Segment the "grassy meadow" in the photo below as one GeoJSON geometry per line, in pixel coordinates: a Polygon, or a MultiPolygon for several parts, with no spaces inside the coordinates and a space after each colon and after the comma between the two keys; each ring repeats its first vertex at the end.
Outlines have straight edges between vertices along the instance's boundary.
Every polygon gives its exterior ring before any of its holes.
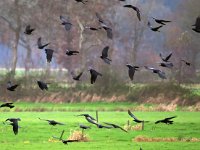
{"type": "MultiPolygon", "coordinates": [[[[200,123],[199,112],[187,112],[183,111],[165,112],[133,112],[139,118],[150,121],[149,123],[146,123],[144,131],[138,130],[131,130],[126,133],[118,129],[99,129],[95,126],[87,122],[84,117],[77,117],[76,115],[83,113],[88,113],[95,117],[95,110],[102,108],[106,111],[99,111],[99,122],[109,122],[117,124],[124,127],[129,119],[132,127],[136,125],[129,116],[126,111],[114,111],[119,107],[119,103],[106,104],[106,103],[83,104],[79,103],[77,105],[73,104],[68,105],[68,111],[61,112],[55,110],[68,104],[55,104],[50,103],[46,104],[41,104],[40,107],[46,106],[47,108],[51,108],[52,111],[44,112],[28,112],[30,111],[18,112],[13,110],[9,112],[1,111],[1,122],[5,121],[7,118],[14,117],[21,118],[19,125],[20,127],[18,135],[15,136],[12,131],[12,127],[8,125],[0,124],[0,136],[1,150],[5,150],[16,149],[23,150],[31,149],[29,150],[42,149],[54,150],[56,149],[60,150],[65,149],[75,150],[80,149],[86,150],[90,149],[109,150],[139,150],[140,146],[145,150],[158,150],[156,149],[169,150],[179,149],[186,150],[198,150],[200,143],[199,141],[191,142],[192,138],[200,139],[200,123]],[[91,129],[85,131],[86,134],[89,140],[88,142],[84,142],[70,143],[66,145],[56,140],[52,139],[53,135],[59,137],[63,129],[65,132],[63,138],[66,139],[75,131],[79,130],[79,124],[89,125],[91,129]],[[177,138],[179,141],[171,142],[157,142],[135,141],[134,139],[140,136],[150,138],[177,138]],[[159,119],[162,119],[166,117],[174,116],[174,115],[178,117],[174,119],[174,125],[159,124],[155,125],[154,122],[159,119]],[[45,121],[40,120],[37,118],[52,119],[65,124],[52,127],[45,121]],[[78,107],[83,107],[86,111],[76,111],[78,107]],[[184,138],[186,141],[182,142],[184,138]]],[[[38,107],[40,104],[30,103],[17,103],[18,107],[27,107],[31,108],[38,107]]],[[[135,104],[125,103],[121,103],[121,107],[126,108],[134,107],[135,104]]]]}

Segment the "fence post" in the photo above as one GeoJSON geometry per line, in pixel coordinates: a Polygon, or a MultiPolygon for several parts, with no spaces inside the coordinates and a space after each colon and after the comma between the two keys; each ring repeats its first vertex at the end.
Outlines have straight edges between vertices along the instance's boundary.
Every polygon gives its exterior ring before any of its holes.
{"type": "Polygon", "coordinates": [[[96,116],[97,124],[99,119],[98,114],[98,110],[96,110],[96,116]]]}

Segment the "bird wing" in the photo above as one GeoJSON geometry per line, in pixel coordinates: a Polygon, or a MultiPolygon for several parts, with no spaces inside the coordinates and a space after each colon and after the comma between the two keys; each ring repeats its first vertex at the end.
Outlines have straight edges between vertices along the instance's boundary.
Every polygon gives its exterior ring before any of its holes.
{"type": "Polygon", "coordinates": [[[138,120],[134,114],[130,112],[132,111],[128,110],[128,114],[133,118],[136,120],[138,120]]]}
{"type": "Polygon", "coordinates": [[[167,79],[165,72],[158,70],[157,74],[158,74],[160,78],[165,79],[167,79]]]}
{"type": "Polygon", "coordinates": [[[51,49],[45,49],[47,62],[49,62],[50,63],[52,59],[53,55],[53,50],[51,49]]]}
{"type": "Polygon", "coordinates": [[[163,27],[161,24],[160,26],[154,28],[155,30],[159,30],[162,26],[163,27]]]}
{"type": "Polygon", "coordinates": [[[88,117],[85,117],[85,118],[88,122],[93,124],[98,125],[98,123],[97,123],[93,120],[88,117]]]}
{"type": "Polygon", "coordinates": [[[166,120],[170,120],[177,117],[178,116],[175,116],[171,117],[165,118],[166,120]]]}
{"type": "Polygon", "coordinates": [[[13,129],[13,131],[16,136],[18,133],[18,123],[19,122],[15,121],[12,123],[13,129]]]}
{"type": "Polygon", "coordinates": [[[79,73],[79,75],[75,78],[79,78],[78,79],[82,76],[83,72],[79,73]]]}
{"type": "Polygon", "coordinates": [[[195,24],[196,27],[199,28],[200,28],[200,17],[197,17],[195,24]]]}
{"type": "Polygon", "coordinates": [[[139,20],[140,22],[141,20],[140,10],[136,7],[137,16],[139,20]]]}
{"type": "Polygon", "coordinates": [[[8,89],[12,90],[14,90],[20,85],[17,84],[12,86],[8,89]]]}
{"type": "Polygon", "coordinates": [[[134,76],[135,72],[135,69],[133,68],[129,68],[129,76],[132,81],[134,76]]]}
{"type": "Polygon", "coordinates": [[[172,53],[170,53],[165,59],[167,62],[169,60],[172,55],[172,53]]]}
{"type": "Polygon", "coordinates": [[[95,82],[97,78],[97,74],[91,74],[91,84],[95,83],[95,82]]]}
{"type": "Polygon", "coordinates": [[[100,15],[100,14],[96,12],[96,16],[98,20],[100,23],[104,23],[104,21],[100,15]]]}
{"type": "Polygon", "coordinates": [[[61,15],[60,16],[60,20],[64,23],[68,22],[68,20],[64,17],[61,15]]]}
{"type": "Polygon", "coordinates": [[[166,23],[168,23],[172,21],[166,20],[162,20],[162,19],[159,21],[166,23]]]}
{"type": "Polygon", "coordinates": [[[41,37],[39,37],[37,43],[38,47],[41,47],[42,45],[41,41],[41,37]]]}
{"type": "Polygon", "coordinates": [[[28,31],[29,31],[31,27],[29,26],[31,25],[27,25],[25,30],[28,31]]]}
{"type": "Polygon", "coordinates": [[[107,58],[108,56],[108,54],[109,46],[106,46],[102,51],[102,56],[103,58],[107,58]]]}

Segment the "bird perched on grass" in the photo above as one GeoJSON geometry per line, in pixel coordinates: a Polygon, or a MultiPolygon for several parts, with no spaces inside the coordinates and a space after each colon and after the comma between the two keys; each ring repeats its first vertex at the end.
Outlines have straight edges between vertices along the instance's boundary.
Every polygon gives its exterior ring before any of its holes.
{"type": "Polygon", "coordinates": [[[66,55],[70,56],[74,55],[77,55],[79,52],[78,51],[66,50],[66,55]]]}
{"type": "Polygon", "coordinates": [[[141,21],[141,16],[139,8],[135,7],[137,6],[129,5],[125,5],[122,7],[130,8],[134,10],[135,12],[136,10],[138,20],[141,21]]]}
{"type": "Polygon", "coordinates": [[[50,63],[52,60],[53,55],[54,51],[55,50],[49,49],[45,49],[46,57],[48,63],[50,63]]]}
{"type": "Polygon", "coordinates": [[[38,49],[42,49],[49,45],[51,43],[43,44],[42,45],[41,37],[39,37],[37,42],[38,48],[38,49]]]}
{"type": "Polygon", "coordinates": [[[197,17],[196,20],[195,24],[191,26],[195,27],[193,28],[192,29],[192,30],[198,33],[200,33],[200,17],[197,17]]]}
{"type": "Polygon", "coordinates": [[[164,26],[161,25],[156,27],[152,27],[151,23],[148,21],[148,24],[147,24],[150,29],[155,32],[160,32],[160,30],[158,30],[164,26]]]}
{"type": "Polygon", "coordinates": [[[58,122],[54,120],[49,120],[38,118],[41,120],[47,121],[49,124],[50,125],[54,126],[57,125],[65,125],[65,124],[58,122]]]}
{"type": "Polygon", "coordinates": [[[128,67],[128,73],[131,80],[133,80],[133,78],[136,70],[137,72],[139,68],[138,66],[134,66],[129,64],[125,65],[128,67]]]}
{"type": "Polygon", "coordinates": [[[8,124],[13,126],[13,131],[16,136],[18,134],[18,130],[19,126],[18,125],[18,121],[22,121],[21,120],[20,118],[10,118],[6,119],[6,122],[9,121],[12,123],[8,124]]]}
{"type": "Polygon", "coordinates": [[[33,27],[32,29],[30,25],[27,25],[25,29],[25,32],[24,33],[28,35],[31,35],[32,33],[35,29],[33,27]]]}
{"type": "Polygon", "coordinates": [[[115,124],[104,122],[104,124],[111,126],[114,128],[118,128],[125,132],[128,132],[126,130],[119,126],[115,124]]]}
{"type": "Polygon", "coordinates": [[[160,52],[160,55],[159,55],[162,60],[162,61],[167,62],[169,62],[170,57],[171,59],[172,53],[169,54],[165,57],[164,58],[160,52]]]}
{"type": "Polygon", "coordinates": [[[16,84],[12,84],[11,80],[10,82],[9,80],[7,83],[7,90],[11,91],[15,91],[15,89],[20,85],[16,84]]]}
{"type": "Polygon", "coordinates": [[[96,82],[97,76],[102,76],[102,74],[93,69],[90,68],[89,70],[91,75],[91,84],[94,84],[96,82]]]}
{"type": "Polygon", "coordinates": [[[162,79],[167,79],[165,72],[162,71],[158,69],[156,69],[152,67],[144,66],[147,70],[151,70],[152,72],[156,74],[162,79]]]}
{"type": "Polygon", "coordinates": [[[108,58],[108,54],[109,46],[106,46],[102,51],[102,55],[100,57],[105,63],[110,64],[110,63],[112,60],[108,58]]]}
{"type": "Polygon", "coordinates": [[[160,120],[156,121],[155,124],[162,123],[169,124],[167,125],[172,124],[173,124],[174,121],[170,120],[172,119],[177,117],[178,116],[174,116],[172,117],[167,118],[160,120]]]}
{"type": "Polygon", "coordinates": [[[155,21],[157,23],[162,25],[166,25],[166,23],[170,23],[171,21],[161,19],[157,19],[153,17],[152,17],[155,21]]]}
{"type": "Polygon", "coordinates": [[[7,107],[11,109],[15,107],[13,104],[14,103],[3,103],[5,104],[1,104],[0,107],[0,108],[3,107],[7,107]]]}
{"type": "Polygon", "coordinates": [[[38,85],[41,90],[48,90],[48,88],[47,83],[46,83],[42,81],[37,81],[37,83],[38,85]]]}
{"type": "Polygon", "coordinates": [[[133,121],[137,123],[148,122],[150,121],[146,121],[137,119],[137,117],[129,110],[128,109],[128,113],[134,120],[133,121]]]}
{"type": "Polygon", "coordinates": [[[62,22],[62,23],[60,24],[64,26],[66,31],[70,31],[72,27],[72,23],[70,23],[68,19],[67,19],[63,16],[61,14],[60,19],[62,22]]]}

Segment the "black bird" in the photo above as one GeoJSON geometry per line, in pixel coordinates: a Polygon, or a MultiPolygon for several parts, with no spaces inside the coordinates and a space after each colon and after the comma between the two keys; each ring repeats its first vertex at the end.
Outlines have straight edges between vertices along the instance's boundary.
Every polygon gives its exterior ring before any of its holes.
{"type": "Polygon", "coordinates": [[[95,83],[95,82],[97,78],[97,76],[102,76],[102,74],[93,69],[89,69],[91,76],[91,84],[95,83]]]}
{"type": "Polygon", "coordinates": [[[108,54],[109,46],[106,46],[102,51],[102,55],[100,57],[105,63],[110,64],[110,63],[112,60],[108,58],[108,54]]]}
{"type": "Polygon", "coordinates": [[[80,124],[79,127],[84,130],[89,129],[90,129],[90,127],[82,124],[80,124]]]}
{"type": "Polygon", "coordinates": [[[85,0],[75,0],[76,2],[80,2],[84,4],[87,4],[85,3],[89,1],[85,0]]]}
{"type": "Polygon", "coordinates": [[[74,72],[71,72],[72,78],[77,81],[79,81],[81,76],[82,76],[83,72],[81,72],[77,75],[74,74],[74,72]]]}
{"type": "Polygon", "coordinates": [[[125,132],[128,132],[126,130],[119,126],[115,124],[104,122],[104,124],[111,126],[114,128],[118,128],[125,132]]]}
{"type": "Polygon", "coordinates": [[[155,32],[160,32],[159,29],[164,26],[161,25],[157,27],[152,27],[151,23],[148,21],[148,24],[147,24],[150,29],[155,32]]]}
{"type": "Polygon", "coordinates": [[[192,30],[198,33],[200,33],[200,17],[197,17],[195,24],[191,26],[194,26],[194,28],[192,28],[192,30]]]}
{"type": "Polygon", "coordinates": [[[15,90],[19,85],[18,84],[14,84],[14,85],[10,82],[12,81],[8,81],[7,84],[7,90],[11,91],[15,91],[15,90]]]}
{"type": "Polygon", "coordinates": [[[21,120],[20,118],[10,118],[6,119],[6,121],[10,121],[12,123],[8,124],[13,126],[13,131],[16,136],[18,134],[18,130],[19,126],[18,125],[18,121],[22,121],[21,120]]]}
{"type": "Polygon", "coordinates": [[[81,114],[76,116],[84,116],[86,118],[87,117],[91,119],[92,120],[96,121],[96,119],[94,119],[91,115],[87,114],[81,114]]]}
{"type": "Polygon", "coordinates": [[[129,5],[124,5],[124,7],[129,8],[131,8],[136,11],[138,19],[140,20],[138,21],[141,21],[141,17],[139,8],[135,7],[137,6],[129,5]]]}
{"type": "Polygon", "coordinates": [[[32,29],[30,25],[27,25],[25,29],[25,32],[24,33],[28,35],[31,35],[32,33],[35,29],[33,27],[32,29]]]}
{"type": "Polygon", "coordinates": [[[173,63],[169,62],[162,62],[160,63],[159,63],[161,67],[163,67],[170,68],[170,69],[174,66],[173,63]]]}
{"type": "Polygon", "coordinates": [[[172,53],[170,53],[167,57],[163,57],[161,53],[160,54],[160,59],[161,57],[162,61],[167,62],[169,62],[170,57],[171,59],[172,53]]]}
{"type": "Polygon", "coordinates": [[[191,63],[185,60],[180,60],[183,62],[188,66],[191,66],[191,63]]]}
{"type": "Polygon", "coordinates": [[[54,126],[57,125],[65,125],[65,124],[58,122],[54,120],[49,120],[38,118],[41,120],[47,121],[49,124],[50,125],[54,126]]]}
{"type": "Polygon", "coordinates": [[[137,72],[139,68],[138,66],[133,66],[129,64],[125,65],[127,66],[129,70],[128,71],[130,79],[133,80],[133,78],[136,70],[137,72]]]}
{"type": "Polygon", "coordinates": [[[161,71],[161,70],[150,67],[146,66],[144,66],[147,70],[151,70],[153,73],[158,74],[158,76],[162,79],[167,79],[166,76],[165,72],[161,71]]]}
{"type": "Polygon", "coordinates": [[[111,39],[113,38],[113,35],[112,28],[109,27],[102,18],[99,13],[96,13],[96,17],[97,17],[99,24],[100,22],[101,27],[98,29],[102,29],[102,28],[106,31],[107,35],[108,38],[111,39]]]}
{"type": "Polygon", "coordinates": [[[1,104],[0,107],[0,108],[3,107],[9,107],[10,109],[16,107],[12,105],[14,104],[12,103],[3,103],[5,104],[1,104]]]}
{"type": "Polygon", "coordinates": [[[50,63],[52,60],[53,55],[54,51],[55,50],[49,49],[45,49],[46,57],[48,63],[50,63]]]}
{"type": "Polygon", "coordinates": [[[133,121],[137,123],[148,122],[150,121],[148,121],[140,120],[136,118],[136,117],[133,113],[132,114],[130,110],[128,110],[128,114],[134,119],[133,121]]]}
{"type": "Polygon", "coordinates": [[[50,44],[51,43],[43,44],[42,45],[41,38],[42,37],[39,37],[37,42],[38,48],[38,49],[42,49],[50,44]]]}
{"type": "Polygon", "coordinates": [[[165,24],[171,22],[171,21],[159,19],[157,19],[153,17],[152,17],[155,21],[156,22],[159,24],[163,25],[167,25],[165,24]]]}
{"type": "Polygon", "coordinates": [[[53,136],[52,137],[56,139],[60,139],[58,140],[62,141],[63,144],[68,144],[68,142],[78,142],[78,140],[63,140],[62,137],[64,133],[64,129],[61,134],[60,138],[53,136]]]}
{"type": "Polygon", "coordinates": [[[38,85],[41,90],[48,90],[48,88],[47,83],[46,83],[42,81],[37,81],[37,83],[38,85]]]}
{"type": "Polygon", "coordinates": [[[102,125],[93,120],[89,117],[85,117],[85,118],[88,122],[93,124],[97,126],[99,128],[105,128],[109,129],[113,127],[111,127],[102,125]]]}
{"type": "Polygon", "coordinates": [[[62,22],[61,24],[65,26],[66,31],[69,31],[72,27],[72,23],[69,22],[68,19],[64,18],[61,14],[60,19],[62,22]]]}
{"type": "Polygon", "coordinates": [[[80,52],[76,51],[66,50],[66,55],[70,56],[75,55],[76,55],[80,52]]]}
{"type": "Polygon", "coordinates": [[[155,124],[162,123],[169,124],[173,124],[173,122],[174,121],[170,120],[177,117],[175,116],[167,118],[160,120],[156,121],[155,124]]]}
{"type": "Polygon", "coordinates": [[[88,29],[93,31],[97,31],[102,28],[91,27],[89,26],[84,26],[85,29],[88,29]]]}

